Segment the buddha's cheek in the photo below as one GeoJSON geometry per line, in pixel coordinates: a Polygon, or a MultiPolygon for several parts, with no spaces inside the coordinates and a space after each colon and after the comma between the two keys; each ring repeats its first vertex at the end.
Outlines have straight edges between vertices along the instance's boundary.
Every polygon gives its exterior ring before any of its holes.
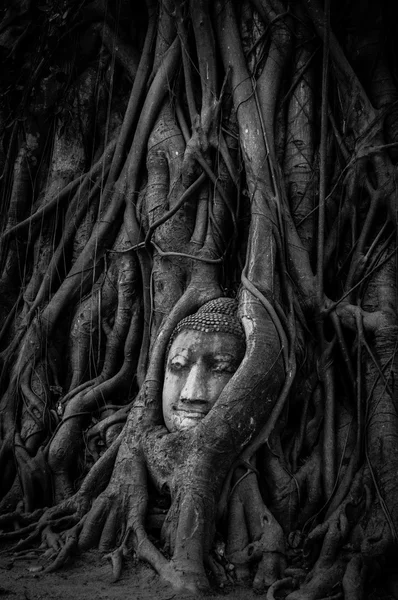
{"type": "Polygon", "coordinates": [[[215,404],[224,388],[233,375],[225,372],[221,374],[213,374],[209,375],[207,383],[207,391],[208,395],[207,399],[210,408],[215,404]]]}
{"type": "Polygon", "coordinates": [[[169,431],[176,431],[178,428],[179,418],[177,421],[176,408],[176,404],[180,396],[182,385],[181,379],[170,374],[166,374],[164,382],[162,398],[162,410],[165,423],[166,426],[169,431]]]}

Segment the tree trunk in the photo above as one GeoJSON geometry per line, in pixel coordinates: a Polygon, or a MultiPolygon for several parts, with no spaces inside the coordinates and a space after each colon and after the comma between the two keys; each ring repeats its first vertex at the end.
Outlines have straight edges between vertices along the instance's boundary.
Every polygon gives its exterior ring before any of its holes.
{"type": "Polygon", "coordinates": [[[77,551],[95,547],[112,552],[113,575],[120,576],[123,556],[129,551],[146,561],[177,589],[196,591],[243,581],[270,596],[286,587],[289,598],[318,598],[338,592],[348,599],[360,597],[366,581],[389,566],[397,550],[398,492],[396,217],[397,72],[395,50],[397,8],[387,3],[363,8],[360,3],[275,0],[218,1],[146,0],[145,7],[122,1],[111,7],[68,0],[62,3],[8,2],[0,12],[0,49],[4,66],[0,98],[0,265],[0,480],[0,540],[16,540],[18,549],[35,544],[43,531],[66,541],[45,567],[49,571],[59,568],[77,551]],[[162,390],[170,343],[177,324],[213,299],[235,297],[245,342],[245,356],[209,411],[195,427],[169,432],[163,419],[162,390]]]}

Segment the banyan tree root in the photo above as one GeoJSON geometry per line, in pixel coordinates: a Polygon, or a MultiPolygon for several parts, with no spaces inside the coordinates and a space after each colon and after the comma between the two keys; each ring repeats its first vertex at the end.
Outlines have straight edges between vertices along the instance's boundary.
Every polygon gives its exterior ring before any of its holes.
{"type": "Polygon", "coordinates": [[[316,599],[329,595],[332,589],[336,593],[341,593],[342,586],[345,598],[359,598],[368,572],[367,565],[371,566],[371,561],[366,561],[362,552],[361,543],[362,538],[358,530],[358,524],[366,515],[367,502],[364,496],[364,471],[362,467],[356,475],[348,495],[335,511],[326,520],[311,531],[305,540],[303,548],[304,556],[313,563],[315,554],[315,563],[307,574],[299,588],[286,597],[292,600],[316,599]]]}
{"type": "Polygon", "coordinates": [[[346,567],[342,582],[343,593],[346,600],[360,600],[364,597],[365,585],[368,568],[364,561],[362,556],[358,554],[355,554],[349,561],[346,567]]]}
{"type": "MultiPolygon", "coordinates": [[[[260,423],[244,419],[237,404],[224,404],[230,393],[227,388],[220,398],[219,409],[192,430],[169,434],[153,411],[147,411],[154,399],[154,384],[159,363],[155,362],[149,369],[147,381],[129,417],[110,483],[94,502],[88,513],[71,529],[68,544],[56,564],[57,567],[77,548],[82,550],[95,546],[108,550],[119,540],[120,549],[113,559],[116,577],[120,569],[120,560],[129,541],[138,557],[150,562],[160,575],[177,588],[197,591],[209,588],[205,567],[214,536],[216,502],[232,459],[238,447],[237,438],[251,439],[260,423]],[[147,470],[160,491],[165,485],[171,492],[172,504],[163,527],[163,537],[172,557],[168,561],[148,538],[145,521],[148,507],[147,470]],[[231,429],[238,421],[240,426],[231,437],[231,429]]],[[[274,581],[283,571],[283,535],[280,528],[263,504],[255,482],[247,489],[243,479],[241,495],[249,505],[248,514],[254,512],[249,530],[252,538],[246,554],[253,554],[259,564],[255,585],[260,589],[274,581]],[[267,541],[268,531],[273,531],[271,542],[267,541]],[[269,580],[270,568],[273,576],[269,580]]],[[[248,361],[264,355],[256,351],[257,345],[266,343],[267,352],[272,352],[277,340],[272,321],[262,319],[266,326],[264,335],[250,340],[248,361]]],[[[242,377],[241,385],[246,401],[246,410],[251,414],[252,395],[248,386],[257,385],[265,390],[257,380],[269,376],[254,368],[247,373],[247,368],[236,373],[242,377]]],[[[279,391],[282,371],[277,364],[270,384],[265,393],[269,401],[263,402],[264,410],[270,410],[273,404],[272,395],[279,391]]],[[[162,357],[168,337],[159,336],[152,355],[162,357]]],[[[245,299],[242,310],[254,314],[261,309],[256,302],[246,307],[245,299]]],[[[165,321],[164,328],[173,326],[173,319],[165,321]]],[[[206,287],[203,291],[204,296],[215,293],[206,287]]],[[[195,287],[195,301],[199,288],[195,287]]]]}
{"type": "MultiPolygon", "coordinates": [[[[269,588],[269,596],[296,583],[285,578],[286,551],[284,535],[306,559],[310,571],[292,598],[318,598],[343,589],[346,598],[359,599],[367,573],[396,545],[397,421],[395,406],[396,356],[395,169],[384,146],[397,135],[382,130],[395,114],[396,89],[383,55],[374,64],[370,102],[361,84],[316,0],[287,4],[279,0],[245,2],[148,0],[148,29],[140,63],[122,59],[126,48],[117,34],[115,56],[126,72],[120,80],[110,56],[100,61],[101,75],[112,93],[123,95],[124,76],[135,80],[115,151],[105,153],[97,188],[106,185],[97,203],[96,191],[72,218],[73,208],[88,189],[92,171],[76,176],[106,143],[85,150],[92,131],[97,80],[94,66],[81,73],[76,88],[69,86],[73,120],[55,124],[54,153],[45,169],[37,165],[49,126],[36,135],[37,100],[27,99],[45,59],[32,77],[22,110],[26,138],[15,151],[16,135],[10,136],[10,156],[16,155],[6,233],[13,246],[6,260],[7,270],[18,272],[25,294],[12,293],[13,314],[4,330],[13,340],[4,355],[3,388],[10,384],[0,406],[2,435],[0,470],[7,494],[0,506],[13,511],[1,521],[5,540],[28,534],[20,549],[41,536],[55,560],[49,569],[59,568],[77,549],[119,547],[111,556],[115,578],[120,575],[123,556],[132,550],[175,586],[196,591],[207,587],[206,565],[222,583],[253,577],[255,589],[269,588]],[[170,436],[163,427],[160,404],[165,349],[175,323],[232,283],[233,294],[241,280],[241,314],[248,342],[245,362],[209,417],[193,432],[170,436]],[[267,446],[258,462],[259,474],[237,467],[229,503],[226,566],[223,573],[212,549],[217,504],[227,472],[265,425],[285,379],[298,377],[291,358],[296,354],[295,329],[306,330],[317,375],[296,436],[290,433],[287,412],[301,409],[289,386],[283,398],[284,414],[278,413],[279,452],[267,446]],[[39,495],[43,505],[51,501],[49,461],[58,499],[73,492],[73,468],[86,417],[90,424],[110,408],[115,390],[124,396],[134,372],[142,388],[129,417],[117,462],[110,449],[97,461],[79,492],[48,511],[28,516],[39,495]],[[89,299],[81,304],[82,323],[69,336],[69,392],[57,406],[66,411],[50,443],[49,459],[43,448],[47,428],[54,432],[55,423],[42,423],[60,396],[59,371],[51,346],[63,333],[59,318],[87,292],[89,299]],[[170,493],[171,505],[162,530],[169,561],[148,538],[148,478],[161,494],[170,493]],[[312,24],[324,43],[324,84],[329,54],[337,94],[320,87],[319,45],[312,24]],[[137,251],[137,277],[130,285],[143,295],[134,305],[120,278],[137,251]],[[121,260],[110,258],[121,218],[131,246],[121,260]],[[30,227],[34,252],[29,265],[19,263],[26,243],[10,236],[30,227]],[[326,217],[317,205],[318,153],[320,157],[320,199],[327,200],[326,217]],[[81,133],[74,90],[87,107],[81,133]],[[246,251],[246,264],[229,278],[227,263],[242,260],[246,251]],[[27,217],[32,177],[35,181],[34,201],[37,212],[27,217]],[[345,411],[350,433],[338,435],[339,418],[345,411]],[[319,93],[322,88],[321,144],[314,133],[319,123],[319,93]],[[65,213],[58,191],[64,200],[83,181],[65,213]],[[132,352],[134,336],[141,347],[137,370],[132,352]],[[238,240],[242,245],[239,256],[228,252],[238,240]],[[361,493],[363,459],[368,473],[361,493]],[[328,220],[336,222],[323,240],[328,220]],[[324,280],[334,300],[329,300],[323,287],[324,280]],[[144,334],[137,324],[144,314],[144,334]],[[155,29],[158,34],[152,60],[155,29]]],[[[109,98],[109,112],[97,120],[111,138],[120,121],[116,114],[126,103],[109,98]]],[[[95,424],[91,432],[112,439],[120,425],[114,418],[95,424]]],[[[365,39],[353,60],[371,61],[371,40],[365,39]]],[[[108,23],[97,27],[109,48],[112,32],[108,23]]],[[[8,274],[0,285],[7,289],[8,274]]]]}
{"type": "Polygon", "coordinates": [[[235,568],[235,574],[238,581],[242,581],[250,576],[249,564],[253,563],[257,565],[252,587],[258,592],[270,586],[282,576],[286,567],[285,541],[283,531],[276,519],[264,504],[258,487],[257,476],[253,471],[246,472],[241,468],[237,468],[235,476],[235,483],[231,495],[228,524],[228,537],[226,551],[226,558],[235,568]]]}
{"type": "MultiPolygon", "coordinates": [[[[77,493],[51,508],[37,510],[30,514],[26,514],[20,511],[15,511],[1,517],[0,526],[4,532],[0,534],[0,541],[5,540],[20,539],[16,545],[15,550],[31,547],[46,529],[48,534],[57,530],[62,532],[72,525],[77,525],[85,516],[89,510],[93,500],[108,484],[122,437],[121,433],[110,447],[93,466],[77,493]]],[[[65,551],[63,563],[70,556],[65,551]]],[[[60,533],[55,536],[60,539],[60,533]]],[[[51,538],[51,545],[53,545],[53,538],[51,538]]]]}

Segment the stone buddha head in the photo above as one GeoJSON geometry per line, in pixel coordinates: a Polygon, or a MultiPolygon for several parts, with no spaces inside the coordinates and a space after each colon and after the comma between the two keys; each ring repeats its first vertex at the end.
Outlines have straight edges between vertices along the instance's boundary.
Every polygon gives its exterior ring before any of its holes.
{"type": "Polygon", "coordinates": [[[166,362],[162,399],[162,407],[165,424],[170,432],[185,430],[196,426],[208,413],[216,402],[222,391],[241,363],[245,352],[245,335],[241,324],[237,316],[237,301],[230,298],[220,298],[205,304],[194,314],[182,320],[174,330],[169,343],[166,362]]]}

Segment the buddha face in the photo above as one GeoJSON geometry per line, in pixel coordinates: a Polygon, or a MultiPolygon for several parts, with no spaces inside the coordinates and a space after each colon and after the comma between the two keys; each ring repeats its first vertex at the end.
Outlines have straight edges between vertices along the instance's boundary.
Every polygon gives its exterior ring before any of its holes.
{"type": "Polygon", "coordinates": [[[214,332],[205,332],[190,330],[182,330],[177,336],[171,345],[167,359],[162,400],[163,415],[166,427],[170,432],[174,432],[191,428],[197,425],[199,421],[205,417],[217,400],[221,392],[236,371],[244,355],[244,345],[240,339],[230,333],[214,332]]]}

